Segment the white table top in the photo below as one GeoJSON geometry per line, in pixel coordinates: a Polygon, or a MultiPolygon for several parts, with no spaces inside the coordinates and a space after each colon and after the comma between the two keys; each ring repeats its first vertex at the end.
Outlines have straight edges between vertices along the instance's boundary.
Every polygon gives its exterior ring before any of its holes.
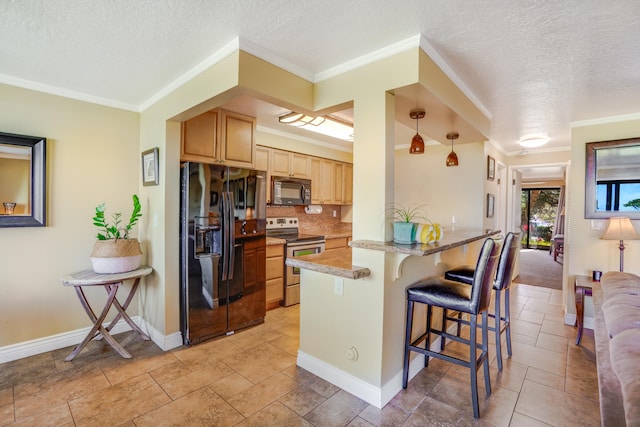
{"type": "Polygon", "coordinates": [[[102,285],[121,282],[125,280],[133,279],[150,274],[153,270],[151,267],[144,265],[135,270],[129,272],[109,274],[97,273],[92,270],[85,270],[65,275],[61,278],[62,282],[66,286],[93,285],[102,285]]]}

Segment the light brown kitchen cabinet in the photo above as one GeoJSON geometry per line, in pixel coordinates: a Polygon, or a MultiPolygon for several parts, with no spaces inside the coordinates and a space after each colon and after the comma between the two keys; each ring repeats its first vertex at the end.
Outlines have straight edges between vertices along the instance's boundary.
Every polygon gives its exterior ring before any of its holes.
{"type": "Polygon", "coordinates": [[[230,166],[245,168],[255,168],[255,118],[225,110],[216,109],[197,116],[182,123],[181,148],[181,160],[224,164],[230,166]]]}
{"type": "Polygon", "coordinates": [[[277,308],[284,297],[284,244],[279,244],[277,245],[267,245],[266,250],[266,310],[277,308]]]}
{"type": "Polygon", "coordinates": [[[345,162],[343,172],[343,204],[348,205],[353,205],[353,165],[345,162]]]}
{"type": "Polygon", "coordinates": [[[334,189],[333,185],[334,177],[334,162],[330,160],[326,159],[321,159],[320,164],[320,171],[319,200],[321,204],[334,204],[334,198],[333,193],[334,189]]]}
{"type": "Polygon", "coordinates": [[[255,118],[241,114],[228,111],[222,109],[221,120],[221,128],[220,161],[226,165],[236,167],[253,169],[255,166],[255,118]]]}
{"type": "Polygon", "coordinates": [[[270,173],[274,176],[278,176],[300,178],[309,179],[311,174],[310,169],[310,158],[308,155],[276,149],[271,149],[271,162],[270,173]]]}
{"type": "Polygon", "coordinates": [[[335,238],[325,238],[325,253],[329,255],[332,251],[336,251],[342,249],[348,248],[348,244],[349,238],[347,237],[339,237],[335,238]]]}
{"type": "Polygon", "coordinates": [[[215,110],[206,112],[182,123],[181,130],[181,160],[211,163],[215,162],[218,158],[218,127],[219,112],[215,110]]]}
{"type": "Polygon", "coordinates": [[[344,200],[343,201],[344,196],[343,191],[344,185],[343,175],[344,177],[344,165],[335,161],[333,169],[334,173],[333,182],[333,191],[332,204],[343,204],[344,200]]]}

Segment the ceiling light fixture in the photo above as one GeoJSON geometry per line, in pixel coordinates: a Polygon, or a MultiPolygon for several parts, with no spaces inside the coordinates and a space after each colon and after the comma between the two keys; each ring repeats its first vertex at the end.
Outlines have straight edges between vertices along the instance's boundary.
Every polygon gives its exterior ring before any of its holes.
{"type": "Polygon", "coordinates": [[[409,114],[411,118],[416,120],[416,134],[412,139],[410,147],[410,154],[420,154],[424,153],[425,144],[423,138],[419,135],[418,128],[418,120],[425,117],[425,110],[420,108],[411,110],[409,114]]]}
{"type": "Polygon", "coordinates": [[[352,142],[354,133],[353,125],[336,118],[329,116],[309,116],[302,113],[291,112],[278,117],[280,123],[298,127],[328,136],[352,142]]]}
{"type": "Polygon", "coordinates": [[[548,142],[548,138],[542,137],[535,137],[531,138],[521,139],[519,143],[522,147],[531,148],[539,147],[546,144],[548,142]]]}
{"type": "Polygon", "coordinates": [[[458,157],[453,148],[454,140],[459,138],[459,134],[456,132],[451,132],[446,135],[447,139],[451,139],[451,151],[447,157],[446,160],[446,166],[449,167],[454,166],[458,166],[458,157]]]}

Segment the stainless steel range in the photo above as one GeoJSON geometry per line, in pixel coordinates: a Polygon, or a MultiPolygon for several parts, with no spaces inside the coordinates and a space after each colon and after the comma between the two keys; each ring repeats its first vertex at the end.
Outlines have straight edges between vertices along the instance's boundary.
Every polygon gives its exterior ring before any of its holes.
{"type": "MultiPolygon", "coordinates": [[[[324,252],[325,247],[325,240],[324,236],[319,235],[299,234],[298,218],[294,217],[277,217],[272,218],[267,218],[267,236],[286,240],[285,251],[286,258],[324,252]]],[[[285,265],[286,271],[284,282],[284,305],[288,306],[300,303],[300,269],[285,265]]]]}

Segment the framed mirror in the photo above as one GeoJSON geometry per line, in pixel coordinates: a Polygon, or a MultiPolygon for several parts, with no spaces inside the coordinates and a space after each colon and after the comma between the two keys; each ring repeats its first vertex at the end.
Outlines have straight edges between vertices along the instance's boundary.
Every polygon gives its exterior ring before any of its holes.
{"type": "Polygon", "coordinates": [[[585,200],[585,218],[608,218],[614,216],[627,216],[632,219],[640,219],[640,138],[617,140],[586,143],[585,200]]]}
{"type": "Polygon", "coordinates": [[[0,227],[37,227],[46,225],[46,138],[4,133],[0,133],[0,227]]]}

